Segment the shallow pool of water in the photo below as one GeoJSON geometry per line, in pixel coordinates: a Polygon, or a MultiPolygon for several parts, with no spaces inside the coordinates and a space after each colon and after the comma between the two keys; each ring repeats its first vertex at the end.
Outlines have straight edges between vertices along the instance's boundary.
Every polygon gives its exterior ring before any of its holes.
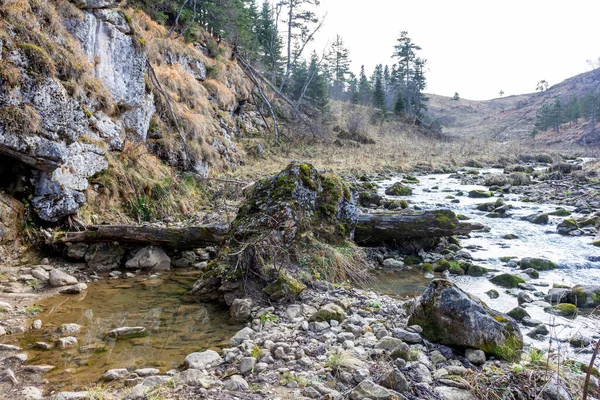
{"type": "Polygon", "coordinates": [[[179,366],[188,353],[226,347],[229,340],[242,326],[229,323],[228,311],[213,304],[196,303],[186,296],[198,276],[198,272],[173,272],[157,279],[141,278],[105,280],[90,284],[86,292],[79,296],[61,295],[46,299],[40,304],[44,311],[35,317],[43,321],[43,329],[20,336],[20,343],[27,351],[29,358],[27,364],[38,365],[55,365],[55,369],[43,376],[50,381],[50,388],[63,390],[84,388],[102,376],[106,370],[114,368],[136,369],[150,367],[157,368],[164,372],[179,366]],[[81,324],[82,330],[76,336],[79,342],[75,348],[66,349],[36,350],[30,345],[38,341],[53,343],[60,337],[69,335],[59,335],[57,331],[59,326],[68,323],[81,324]],[[105,339],[105,332],[122,326],[144,326],[150,333],[145,337],[115,341],[105,339]]]}

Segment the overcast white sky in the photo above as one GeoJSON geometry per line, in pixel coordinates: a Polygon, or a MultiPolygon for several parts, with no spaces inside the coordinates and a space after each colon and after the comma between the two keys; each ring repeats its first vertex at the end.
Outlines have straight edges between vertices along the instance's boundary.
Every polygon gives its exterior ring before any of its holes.
{"type": "Polygon", "coordinates": [[[552,85],[579,73],[589,70],[586,60],[600,58],[600,0],[571,0],[567,1],[545,0],[504,0],[500,1],[480,0],[322,0],[318,12],[327,15],[325,24],[315,41],[315,49],[320,52],[327,42],[331,43],[336,34],[340,34],[351,51],[353,72],[357,73],[363,63],[369,77],[376,63],[392,64],[391,55],[400,31],[407,30],[414,42],[422,47],[421,56],[428,60],[428,85],[426,92],[449,96],[457,92],[464,98],[476,100],[495,98],[501,89],[508,95],[533,92],[538,81],[545,79],[552,85]]]}

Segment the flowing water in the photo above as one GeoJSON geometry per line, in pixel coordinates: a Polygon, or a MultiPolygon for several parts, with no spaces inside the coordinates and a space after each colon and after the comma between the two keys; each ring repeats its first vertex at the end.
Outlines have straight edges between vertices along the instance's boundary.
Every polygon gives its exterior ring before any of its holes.
{"type": "Polygon", "coordinates": [[[50,381],[52,389],[67,390],[84,388],[102,376],[106,370],[116,368],[157,368],[164,372],[179,366],[188,353],[226,347],[229,340],[242,326],[235,324],[230,324],[228,311],[213,304],[195,303],[184,295],[190,290],[198,276],[197,272],[176,271],[156,279],[141,278],[105,280],[90,284],[88,290],[80,296],[60,295],[46,299],[40,303],[44,311],[37,316],[43,323],[42,330],[29,332],[20,338],[20,343],[27,351],[29,359],[27,363],[34,365],[52,365],[57,367],[43,376],[50,381]],[[82,330],[75,335],[80,343],[74,348],[66,349],[36,350],[30,345],[38,341],[52,343],[64,335],[59,335],[56,328],[65,323],[75,323],[82,326],[82,330]],[[121,326],[144,326],[150,333],[144,337],[117,341],[105,339],[105,332],[121,326]]]}
{"type": "MultiPolygon", "coordinates": [[[[512,206],[509,218],[487,218],[486,213],[475,209],[478,204],[497,200],[496,198],[480,199],[467,197],[468,191],[476,189],[487,190],[484,186],[462,185],[459,179],[451,178],[449,174],[419,176],[419,184],[411,185],[414,194],[408,198],[411,202],[411,208],[418,207],[423,210],[448,209],[471,218],[470,222],[479,222],[490,230],[474,232],[467,238],[461,240],[461,245],[472,254],[476,264],[502,272],[519,272],[507,266],[501,259],[505,257],[513,257],[517,260],[526,257],[539,257],[551,260],[560,267],[554,271],[540,271],[540,279],[531,281],[545,294],[553,284],[575,285],[580,284],[600,284],[600,249],[591,245],[594,239],[590,236],[561,236],[556,231],[556,227],[565,217],[551,217],[548,225],[535,225],[520,218],[542,212],[550,212],[557,209],[557,205],[532,203],[520,201],[520,195],[506,193],[502,200],[512,206]],[[502,237],[513,233],[518,239],[509,240],[502,237]],[[448,196],[452,196],[461,201],[455,204],[448,196]],[[465,193],[460,197],[459,192],[465,193]]],[[[516,294],[520,291],[503,289],[489,282],[489,277],[451,276],[451,280],[464,290],[479,297],[491,307],[499,311],[507,312],[518,305],[516,294]],[[500,297],[492,300],[484,293],[492,289],[498,290],[500,297]]],[[[578,332],[594,337],[599,332],[600,324],[583,311],[576,319],[568,319],[548,314],[540,307],[530,305],[526,308],[531,317],[550,325],[551,336],[564,340],[578,332]]],[[[422,275],[420,279],[414,278],[404,284],[407,276],[405,272],[400,274],[389,273],[379,279],[377,286],[388,292],[405,293],[407,286],[412,289],[416,284],[423,290],[428,282],[422,275]]],[[[400,175],[382,183],[379,193],[384,196],[385,189],[401,179],[400,175]]],[[[524,335],[525,341],[540,348],[547,348],[548,342],[535,340],[524,335]]],[[[582,361],[589,360],[589,355],[572,353],[570,355],[582,361]]],[[[492,174],[502,174],[502,169],[488,169],[480,172],[492,174]]],[[[561,207],[573,212],[574,207],[561,207]]],[[[524,334],[531,328],[522,327],[524,334]]],[[[572,351],[566,344],[565,351],[572,351]]],[[[582,216],[573,213],[574,218],[582,216]]]]}

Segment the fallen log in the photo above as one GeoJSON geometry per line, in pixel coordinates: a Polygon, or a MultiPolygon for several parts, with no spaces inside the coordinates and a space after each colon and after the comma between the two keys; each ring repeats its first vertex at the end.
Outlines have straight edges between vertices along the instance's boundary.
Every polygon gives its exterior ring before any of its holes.
{"type": "Polygon", "coordinates": [[[63,232],[56,235],[50,240],[53,244],[62,243],[93,242],[110,242],[114,241],[123,243],[147,245],[149,244],[178,249],[190,249],[219,244],[224,238],[230,227],[226,224],[215,224],[211,225],[178,227],[123,225],[104,225],[88,226],[86,230],[78,232],[63,232]]]}
{"type": "Polygon", "coordinates": [[[354,235],[355,242],[360,246],[379,245],[387,243],[401,242],[411,240],[466,235],[475,230],[482,230],[484,225],[460,222],[451,210],[436,210],[412,213],[359,214],[354,235]]]}
{"type": "MultiPolygon", "coordinates": [[[[452,211],[443,210],[415,213],[360,214],[355,227],[354,241],[360,246],[379,245],[383,243],[390,243],[419,239],[443,237],[468,234],[472,231],[482,229],[483,225],[460,222],[452,211]]],[[[88,226],[85,231],[75,232],[61,232],[50,239],[50,243],[107,242],[114,242],[145,245],[149,244],[178,249],[189,249],[219,244],[225,237],[229,229],[228,224],[217,224],[213,225],[177,227],[122,225],[102,225],[88,226]]]]}

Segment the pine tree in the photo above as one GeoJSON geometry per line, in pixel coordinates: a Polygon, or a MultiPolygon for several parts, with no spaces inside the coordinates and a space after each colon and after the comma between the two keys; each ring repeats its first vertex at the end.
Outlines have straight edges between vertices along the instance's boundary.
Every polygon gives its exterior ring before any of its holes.
{"type": "Polygon", "coordinates": [[[371,101],[372,93],[371,86],[365,74],[364,65],[362,65],[360,71],[358,89],[359,96],[359,100],[360,104],[365,105],[369,105],[371,101]]]}
{"type": "Polygon", "coordinates": [[[352,104],[356,105],[359,104],[360,100],[358,84],[358,80],[354,74],[350,73],[349,86],[348,94],[349,96],[349,100],[352,104]]]}
{"type": "Polygon", "coordinates": [[[307,99],[309,103],[323,113],[327,111],[329,106],[328,86],[327,82],[326,73],[320,66],[317,54],[313,52],[308,70],[308,77],[309,81],[306,94],[307,99]]]}
{"type": "Polygon", "coordinates": [[[416,51],[421,50],[421,47],[413,43],[412,39],[408,35],[408,31],[402,31],[399,38],[397,39],[398,44],[394,46],[394,57],[398,58],[398,72],[405,87],[405,106],[408,113],[412,119],[415,115],[415,111],[413,103],[414,91],[414,85],[411,85],[411,72],[413,69],[416,56],[416,51]]]}
{"type": "Polygon", "coordinates": [[[273,83],[278,83],[278,78],[282,75],[283,61],[281,57],[281,53],[283,46],[281,39],[278,32],[274,15],[274,11],[269,0],[264,0],[258,21],[258,25],[256,31],[257,38],[259,46],[260,60],[261,64],[267,75],[273,83]]]}
{"type": "Polygon", "coordinates": [[[373,106],[378,109],[385,115],[386,110],[385,93],[383,83],[384,79],[383,74],[383,66],[380,64],[376,66],[374,73],[373,106]]]}
{"type": "Polygon", "coordinates": [[[342,98],[347,80],[347,76],[349,72],[350,62],[349,50],[345,46],[342,38],[338,35],[337,35],[326,58],[329,69],[329,74],[332,80],[331,93],[331,98],[338,100],[342,98]]]}
{"type": "Polygon", "coordinates": [[[570,124],[571,127],[572,122],[577,123],[578,119],[581,118],[581,112],[579,103],[579,99],[577,95],[573,94],[570,98],[567,104],[565,113],[566,119],[570,124]]]}

